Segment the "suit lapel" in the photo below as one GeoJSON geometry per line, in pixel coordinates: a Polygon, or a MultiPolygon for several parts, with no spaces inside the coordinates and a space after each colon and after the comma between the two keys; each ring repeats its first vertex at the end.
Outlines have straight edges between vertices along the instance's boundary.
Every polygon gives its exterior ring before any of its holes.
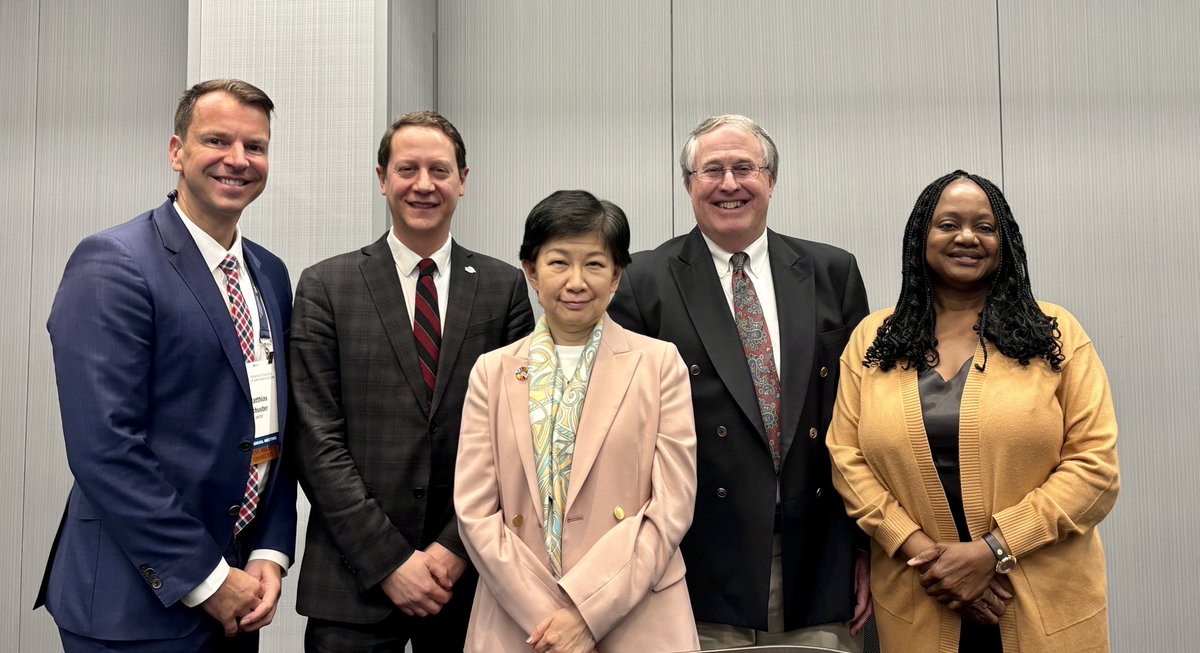
{"type": "Polygon", "coordinates": [[[623,329],[606,316],[602,337],[592,371],[576,435],[566,507],[569,512],[592,468],[608,434],[617,412],[626,395],[641,353],[629,349],[623,329]]]}
{"type": "Polygon", "coordinates": [[[171,252],[170,263],[194,295],[207,317],[241,386],[247,401],[251,399],[245,360],[233,324],[229,310],[194,240],[169,200],[153,212],[153,218],[165,248],[171,252]]]}
{"type": "Polygon", "coordinates": [[[287,384],[286,353],[283,349],[283,334],[290,326],[283,323],[281,310],[272,281],[262,270],[260,261],[253,250],[254,245],[243,238],[243,254],[253,281],[259,289],[258,298],[263,303],[269,324],[270,334],[275,352],[274,360],[277,400],[277,412],[281,418],[287,414],[287,384]]]}
{"type": "Polygon", "coordinates": [[[775,290],[780,332],[779,341],[782,373],[781,384],[781,417],[783,449],[781,453],[785,460],[796,432],[806,399],[809,380],[815,354],[815,283],[811,260],[791,247],[776,233],[768,230],[768,252],[775,290]]]}
{"type": "Polygon", "coordinates": [[[514,439],[520,462],[524,470],[529,492],[537,513],[537,524],[543,524],[544,520],[535,464],[531,430],[529,420],[529,383],[527,374],[519,379],[518,370],[527,369],[529,345],[526,341],[515,356],[504,356],[502,360],[501,380],[511,422],[509,431],[514,439]]]}
{"type": "Polygon", "coordinates": [[[360,265],[360,270],[400,367],[406,378],[418,405],[429,414],[426,405],[426,391],[420,370],[412,328],[404,300],[403,292],[397,274],[395,261],[387,242],[386,235],[361,250],[364,256],[360,265]]]}
{"type": "Polygon", "coordinates": [[[450,282],[446,313],[442,320],[442,338],[436,382],[431,404],[431,411],[436,411],[456,364],[464,339],[466,329],[470,322],[478,281],[478,274],[468,270],[473,254],[452,241],[450,260],[450,282]]]}
{"type": "Polygon", "coordinates": [[[765,445],[767,440],[752,380],[739,337],[723,290],[712,262],[712,256],[698,228],[692,231],[685,241],[678,257],[669,260],[671,271],[688,313],[700,339],[719,376],[739,407],[757,430],[765,445]]]}

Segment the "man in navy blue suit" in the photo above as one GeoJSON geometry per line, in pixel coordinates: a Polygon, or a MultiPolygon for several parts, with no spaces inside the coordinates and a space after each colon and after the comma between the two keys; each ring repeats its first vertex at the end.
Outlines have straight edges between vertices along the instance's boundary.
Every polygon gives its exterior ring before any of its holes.
{"type": "Polygon", "coordinates": [[[57,623],[66,652],[257,651],[257,631],[272,621],[281,589],[281,579],[294,554],[296,481],[280,459],[288,395],[285,363],[291,307],[291,285],[283,261],[242,236],[237,225],[243,209],[262,193],[268,177],[271,101],[261,89],[240,80],[211,80],[189,88],[180,99],[168,151],[179,181],[162,206],[82,240],[68,261],[49,319],[67,457],[75,479],[35,607],[45,604],[57,623]]]}

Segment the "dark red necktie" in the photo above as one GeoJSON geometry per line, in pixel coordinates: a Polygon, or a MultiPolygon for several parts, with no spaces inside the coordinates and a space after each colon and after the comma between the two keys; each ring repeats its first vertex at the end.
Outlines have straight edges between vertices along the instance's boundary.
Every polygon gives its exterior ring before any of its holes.
{"type": "MultiPolygon", "coordinates": [[[[231,316],[246,363],[255,361],[254,340],[250,315],[240,288],[240,280],[238,270],[238,260],[231,254],[227,254],[220,266],[226,277],[226,291],[229,299],[231,316]]],[[[260,478],[258,466],[251,464],[242,502],[234,528],[235,535],[239,534],[254,518],[259,500],[260,486],[260,478]]]]}
{"type": "Polygon", "coordinates": [[[437,269],[436,264],[430,259],[421,259],[418,265],[419,272],[415,294],[413,328],[423,380],[426,387],[426,399],[427,407],[432,398],[436,382],[441,340],[441,325],[439,316],[437,292],[433,276],[437,269]]]}

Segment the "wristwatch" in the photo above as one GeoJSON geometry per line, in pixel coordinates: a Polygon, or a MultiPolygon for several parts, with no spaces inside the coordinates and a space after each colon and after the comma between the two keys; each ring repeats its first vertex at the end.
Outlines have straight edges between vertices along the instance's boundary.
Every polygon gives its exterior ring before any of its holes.
{"type": "Polygon", "coordinates": [[[990,548],[996,559],[995,572],[1002,574],[1007,574],[1013,570],[1017,563],[1016,557],[1007,552],[994,536],[990,533],[986,533],[981,537],[990,548]]]}

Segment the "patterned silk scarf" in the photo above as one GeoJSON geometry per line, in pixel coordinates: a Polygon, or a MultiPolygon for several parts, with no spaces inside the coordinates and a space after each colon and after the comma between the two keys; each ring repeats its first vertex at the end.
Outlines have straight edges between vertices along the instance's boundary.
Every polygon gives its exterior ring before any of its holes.
{"type": "Polygon", "coordinates": [[[544,314],[539,320],[531,336],[529,363],[529,414],[539,494],[543,503],[543,537],[552,570],[556,578],[562,576],[561,541],[576,433],[602,332],[603,318],[593,329],[572,379],[568,382],[560,367],[556,349],[544,314]]]}

